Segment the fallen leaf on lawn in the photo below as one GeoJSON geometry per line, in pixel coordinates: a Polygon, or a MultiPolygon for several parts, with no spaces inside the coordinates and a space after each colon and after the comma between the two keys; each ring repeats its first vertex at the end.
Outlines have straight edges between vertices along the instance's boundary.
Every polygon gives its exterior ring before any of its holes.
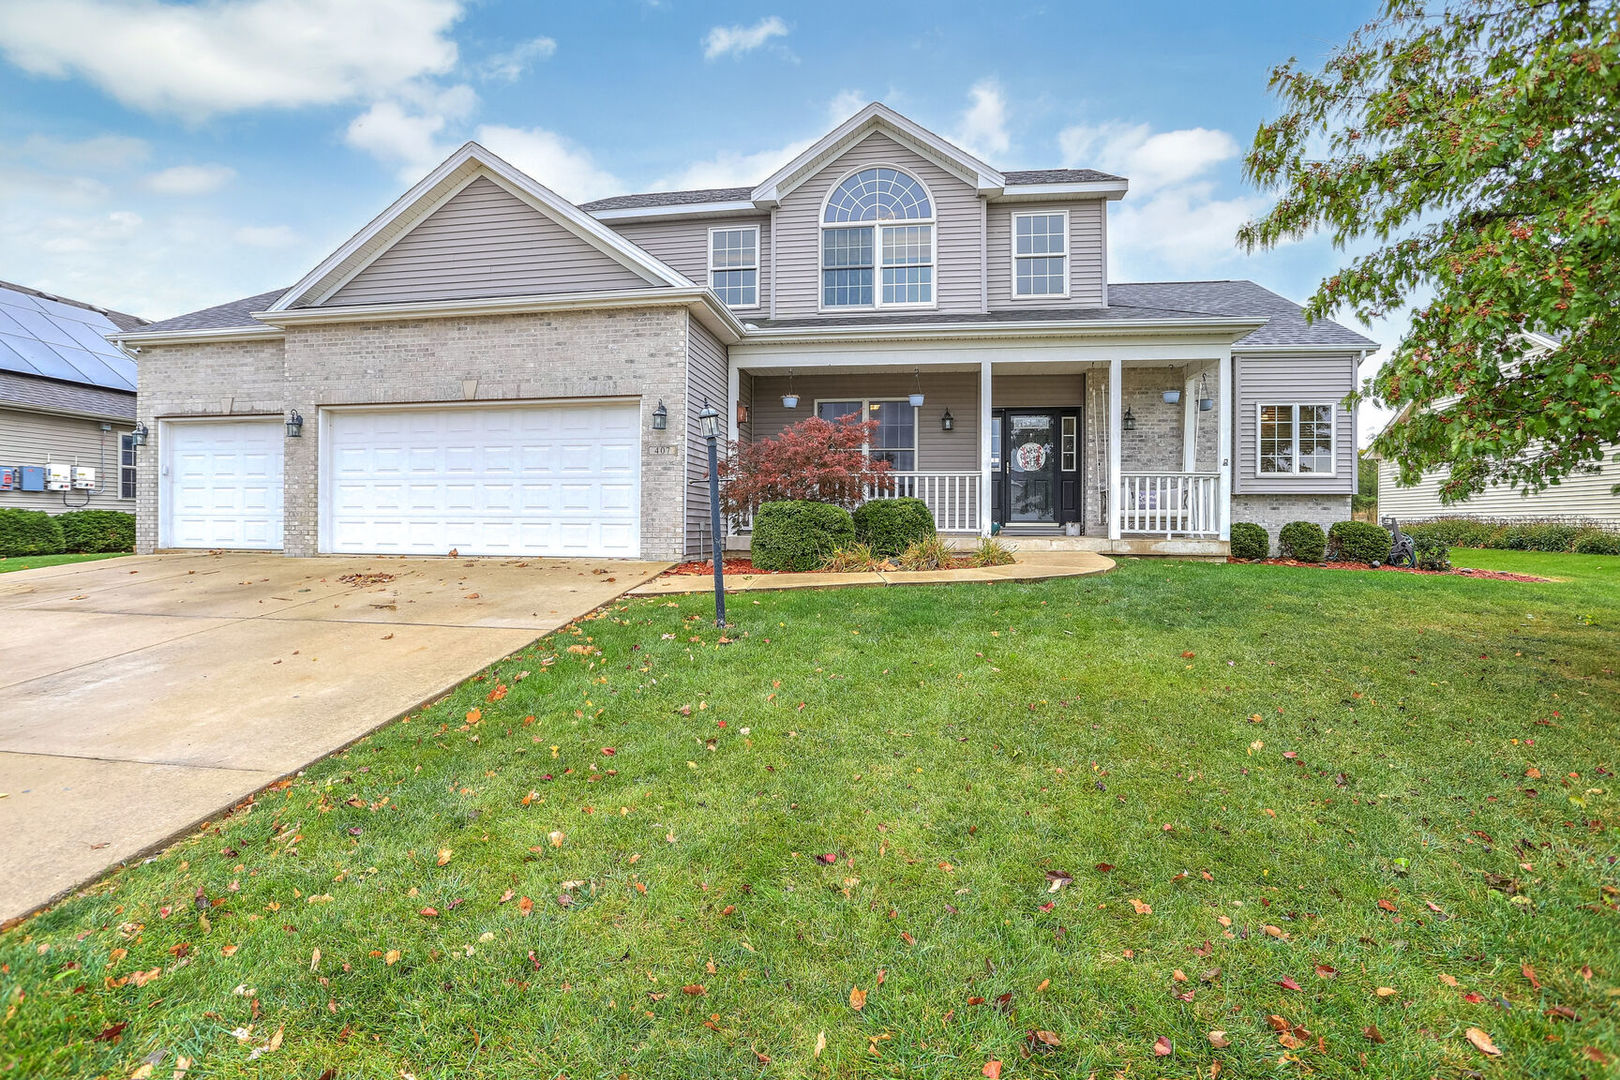
{"type": "Polygon", "coordinates": [[[1216,918],[1220,925],[1229,928],[1232,924],[1232,920],[1229,916],[1221,915],[1216,918]]]}
{"type": "Polygon", "coordinates": [[[825,1049],[827,1042],[824,1030],[818,1032],[818,1034],[814,1049],[813,1056],[819,1058],[825,1049]]]}
{"type": "Polygon", "coordinates": [[[702,996],[706,994],[706,987],[700,984],[689,984],[682,987],[682,992],[690,996],[702,996]]]}
{"type": "Polygon", "coordinates": [[[1277,985],[1289,990],[1298,991],[1302,990],[1297,982],[1290,977],[1286,977],[1277,981],[1277,985]]]}
{"type": "Polygon", "coordinates": [[[1060,1045],[1060,1038],[1057,1033],[1049,1030],[1036,1030],[1031,1033],[1031,1039],[1044,1045],[1050,1047],[1056,1047],[1060,1045]]]}
{"type": "Polygon", "coordinates": [[[91,1042],[112,1042],[117,1040],[128,1025],[129,1021],[121,1021],[108,1027],[92,1038],[91,1042]]]}
{"type": "Polygon", "coordinates": [[[1036,988],[1036,993],[1044,992],[1050,985],[1050,979],[1043,979],[1041,983],[1036,988]]]}
{"type": "Polygon", "coordinates": [[[1318,978],[1329,979],[1336,977],[1338,973],[1336,969],[1327,964],[1318,964],[1315,968],[1315,973],[1318,978]]]}
{"type": "Polygon", "coordinates": [[[1381,998],[1386,998],[1398,995],[1398,991],[1394,988],[1385,986],[1379,987],[1375,990],[1375,994],[1381,998]]]}
{"type": "Polygon", "coordinates": [[[1278,1035],[1278,1042],[1287,1049],[1293,1050],[1298,1049],[1304,1045],[1304,1041],[1290,1032],[1286,1031],[1278,1035]]]}
{"type": "Polygon", "coordinates": [[[447,848],[443,848],[438,851],[436,862],[437,866],[443,866],[449,863],[454,855],[452,849],[447,848]]]}
{"type": "Polygon", "coordinates": [[[1115,865],[1104,862],[1100,862],[1095,865],[1095,869],[1099,872],[1103,873],[1107,873],[1111,872],[1115,869],[1115,865]]]}
{"type": "Polygon", "coordinates": [[[312,957],[310,965],[310,972],[316,971],[322,954],[320,948],[315,948],[312,952],[312,957]]]}
{"type": "Polygon", "coordinates": [[[1136,914],[1151,914],[1153,910],[1151,906],[1137,899],[1133,898],[1129,901],[1136,914]]]}
{"type": "Polygon", "coordinates": [[[1531,767],[1526,770],[1524,775],[1528,778],[1533,779],[1539,779],[1542,775],[1539,769],[1535,767],[1531,767]]]}
{"type": "Polygon", "coordinates": [[[1375,1044],[1383,1045],[1386,1041],[1375,1025],[1369,1025],[1363,1029],[1362,1033],[1366,1039],[1375,1044]]]}
{"type": "Polygon", "coordinates": [[[1480,1028],[1470,1026],[1465,1032],[1465,1036],[1470,1043],[1483,1053],[1493,1056],[1499,1056],[1503,1053],[1493,1042],[1488,1034],[1480,1028]]]}
{"type": "Polygon", "coordinates": [[[1179,969],[1177,969],[1172,972],[1172,980],[1178,982],[1187,982],[1187,977],[1183,971],[1179,969]]]}
{"type": "Polygon", "coordinates": [[[1070,874],[1060,871],[1048,871],[1045,876],[1048,883],[1048,892],[1053,893],[1057,892],[1073,880],[1070,874]]]}
{"type": "Polygon", "coordinates": [[[1380,898],[1377,902],[1377,906],[1382,909],[1389,912],[1397,912],[1398,910],[1396,905],[1387,899],[1380,898]]]}
{"type": "Polygon", "coordinates": [[[146,1062],[137,1068],[130,1076],[129,1080],[149,1080],[153,1073],[154,1068],[154,1064],[150,1062],[146,1062]]]}
{"type": "Polygon", "coordinates": [[[901,934],[902,939],[908,946],[915,945],[915,938],[908,932],[903,931],[901,934]]]}
{"type": "Polygon", "coordinates": [[[1156,1039],[1153,1049],[1156,1056],[1164,1057],[1172,1055],[1173,1050],[1173,1045],[1167,1037],[1161,1036],[1156,1039]]]}
{"type": "Polygon", "coordinates": [[[1291,1026],[1285,1018],[1275,1014],[1272,1014],[1267,1017],[1267,1024],[1275,1031],[1287,1031],[1291,1026]]]}
{"type": "Polygon", "coordinates": [[[182,1080],[192,1065],[193,1059],[183,1055],[179,1055],[176,1059],[176,1063],[172,1080],[182,1080]]]}
{"type": "Polygon", "coordinates": [[[435,907],[427,906],[419,910],[419,915],[424,918],[434,918],[438,917],[439,913],[435,907]]]}
{"type": "Polygon", "coordinates": [[[1551,1019],[1559,1019],[1573,1021],[1578,1020],[1578,1017],[1570,1007],[1562,1005],[1556,1005],[1547,1009],[1544,1014],[1551,1019]]]}
{"type": "Polygon", "coordinates": [[[863,1009],[866,1001],[867,991],[862,990],[858,987],[852,987],[849,996],[849,1001],[850,1005],[853,1009],[858,1011],[863,1009]]]}
{"type": "Polygon", "coordinates": [[[1437,978],[1444,984],[1452,987],[1456,987],[1460,984],[1457,979],[1449,974],[1445,973],[1440,973],[1437,978]]]}
{"type": "Polygon", "coordinates": [[[530,917],[534,906],[534,901],[526,896],[519,898],[517,908],[521,917],[530,917]]]}
{"type": "Polygon", "coordinates": [[[1213,1030],[1208,1033],[1208,1039],[1213,1048],[1220,1049],[1224,1049],[1230,1046],[1230,1041],[1225,1031],[1221,1030],[1213,1030]]]}
{"type": "Polygon", "coordinates": [[[1527,963],[1521,966],[1521,971],[1525,978],[1529,981],[1533,988],[1540,989],[1542,984],[1540,983],[1532,966],[1527,963]]]}
{"type": "Polygon", "coordinates": [[[993,1060],[985,1063],[982,1069],[982,1075],[990,1080],[998,1080],[1001,1074],[1002,1062],[998,1060],[993,1060]]]}
{"type": "Polygon", "coordinates": [[[547,834],[551,846],[560,848],[564,842],[566,834],[560,830],[554,830],[547,834]]]}
{"type": "Polygon", "coordinates": [[[1606,1066],[1611,1063],[1611,1057],[1596,1046],[1587,1046],[1583,1048],[1583,1054],[1595,1063],[1606,1066]]]}
{"type": "Polygon", "coordinates": [[[385,957],[385,965],[390,966],[402,958],[402,953],[398,950],[391,949],[386,952],[385,957]]]}
{"type": "Polygon", "coordinates": [[[1278,927],[1268,924],[1261,927],[1267,935],[1280,940],[1287,940],[1289,935],[1278,927]]]}

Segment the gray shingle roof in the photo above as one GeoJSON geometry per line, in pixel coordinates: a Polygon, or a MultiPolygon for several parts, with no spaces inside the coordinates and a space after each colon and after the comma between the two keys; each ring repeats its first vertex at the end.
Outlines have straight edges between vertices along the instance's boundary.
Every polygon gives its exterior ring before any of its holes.
{"type": "MultiPolygon", "coordinates": [[[[588,212],[649,207],[668,207],[713,202],[747,201],[751,195],[752,187],[734,187],[634,194],[611,197],[582,204],[580,208],[588,212]]],[[[1121,181],[1121,177],[1089,169],[1048,169],[1014,171],[1003,174],[1008,184],[1062,184],[1092,182],[1121,181]]]]}
{"type": "Polygon", "coordinates": [[[135,417],[135,393],[128,391],[64,382],[0,370],[0,403],[27,409],[31,407],[98,416],[115,417],[132,421],[135,417]]]}
{"type": "Polygon", "coordinates": [[[246,327],[259,327],[264,325],[251,317],[251,312],[264,310],[287,289],[281,288],[153,323],[141,328],[141,332],[155,332],[218,329],[246,327]]]}
{"type": "Polygon", "coordinates": [[[1251,281],[1243,280],[1136,283],[1109,283],[1108,289],[1109,306],[1142,306],[1221,316],[1245,316],[1266,317],[1268,324],[1237,342],[1242,345],[1343,345],[1353,348],[1378,348],[1378,343],[1325,318],[1307,324],[1299,305],[1251,281]]]}
{"type": "Polygon", "coordinates": [[[1090,169],[1044,169],[1009,171],[1002,173],[1008,184],[1060,184],[1094,182],[1122,181],[1126,178],[1090,169]]]}

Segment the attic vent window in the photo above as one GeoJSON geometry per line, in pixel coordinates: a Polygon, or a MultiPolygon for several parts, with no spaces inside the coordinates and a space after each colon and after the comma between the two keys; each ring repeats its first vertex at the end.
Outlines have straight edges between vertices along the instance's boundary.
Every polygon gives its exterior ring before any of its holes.
{"type": "Polygon", "coordinates": [[[935,253],[934,214],[930,194],[920,180],[894,167],[871,167],[848,176],[830,191],[823,215],[822,248],[822,307],[827,308],[932,306],[935,253]]]}

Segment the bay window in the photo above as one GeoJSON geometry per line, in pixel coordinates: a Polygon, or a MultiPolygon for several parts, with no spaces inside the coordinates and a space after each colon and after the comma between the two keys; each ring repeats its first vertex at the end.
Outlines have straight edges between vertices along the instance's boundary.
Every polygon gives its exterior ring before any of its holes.
{"type": "Polygon", "coordinates": [[[919,180],[892,167],[871,167],[846,177],[828,196],[822,223],[822,308],[933,306],[934,299],[935,232],[931,197],[919,180]]]}

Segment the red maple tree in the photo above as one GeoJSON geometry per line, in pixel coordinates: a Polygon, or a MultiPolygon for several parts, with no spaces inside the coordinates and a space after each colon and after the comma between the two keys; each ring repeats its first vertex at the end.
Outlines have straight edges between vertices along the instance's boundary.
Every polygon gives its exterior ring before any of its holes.
{"type": "Polygon", "coordinates": [[[723,510],[732,515],[752,514],[762,503],[780,500],[812,500],[854,509],[870,495],[886,494],[893,488],[889,462],[870,458],[864,450],[877,429],[877,420],[857,421],[852,414],[832,422],[813,416],[788,427],[775,436],[732,447],[720,465],[723,510]]]}

